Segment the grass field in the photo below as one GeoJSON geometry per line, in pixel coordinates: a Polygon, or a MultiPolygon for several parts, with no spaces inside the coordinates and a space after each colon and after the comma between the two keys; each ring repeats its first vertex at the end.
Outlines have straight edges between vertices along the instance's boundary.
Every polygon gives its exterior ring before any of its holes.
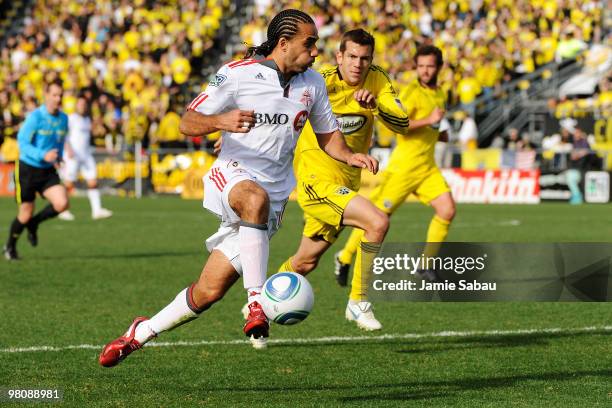
{"type": "MultiPolygon", "coordinates": [[[[0,261],[0,388],[63,388],[65,400],[56,406],[90,407],[285,406],[311,406],[604,407],[612,406],[612,304],[603,303],[377,303],[375,312],[384,325],[382,333],[366,334],[343,319],[347,290],[336,285],[331,271],[333,247],[309,278],[315,290],[315,308],[306,322],[290,327],[272,326],[271,338],[284,340],[263,351],[255,351],[243,341],[240,309],[245,299],[240,281],[220,303],[195,321],[159,338],[162,347],[147,347],[111,370],[97,366],[97,356],[102,345],[121,334],[136,315],[151,315],[169,302],[179,291],[196,278],[206,257],[202,241],[216,229],[217,223],[197,202],[168,198],[128,199],[105,198],[104,203],[117,214],[109,220],[91,221],[86,199],[74,199],[72,208],[78,220],[71,223],[55,220],[41,226],[38,249],[31,249],[23,236],[19,248],[23,260],[15,263],[0,261]]],[[[610,241],[612,237],[612,206],[546,204],[535,206],[460,206],[449,239],[455,241],[543,242],[610,241]]],[[[422,241],[430,218],[429,208],[414,204],[404,206],[393,218],[388,241],[422,241]]],[[[297,246],[301,229],[301,213],[295,203],[290,203],[283,228],[272,241],[270,265],[275,269],[297,246]]],[[[3,241],[15,209],[12,199],[0,199],[0,233],[3,241]]]]}

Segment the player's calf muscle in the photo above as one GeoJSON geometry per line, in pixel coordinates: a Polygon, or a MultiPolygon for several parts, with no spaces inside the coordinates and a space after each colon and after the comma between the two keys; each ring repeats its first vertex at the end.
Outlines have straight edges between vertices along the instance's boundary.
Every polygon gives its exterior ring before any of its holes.
{"type": "Polygon", "coordinates": [[[224,297],[226,291],[221,288],[211,288],[204,285],[196,284],[193,289],[193,298],[199,308],[205,310],[209,308],[224,297]]]}

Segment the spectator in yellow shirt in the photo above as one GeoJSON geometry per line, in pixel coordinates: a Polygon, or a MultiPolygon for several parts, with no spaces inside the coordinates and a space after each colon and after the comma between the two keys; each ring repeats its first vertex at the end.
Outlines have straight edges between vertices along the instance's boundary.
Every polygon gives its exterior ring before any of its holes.
{"type": "Polygon", "coordinates": [[[186,148],[185,137],[179,130],[179,126],[181,117],[177,113],[175,107],[171,107],[171,109],[165,114],[160,123],[156,133],[156,138],[160,148],[186,148]]]}
{"type": "Polygon", "coordinates": [[[179,85],[183,85],[187,80],[191,72],[191,66],[189,60],[183,56],[178,56],[171,62],[170,67],[172,73],[172,77],[175,84],[179,85]]]}
{"type": "Polygon", "coordinates": [[[457,86],[457,91],[459,96],[459,100],[461,105],[461,109],[469,113],[471,117],[475,116],[476,107],[475,102],[476,97],[483,91],[480,84],[473,75],[472,70],[469,69],[464,72],[464,77],[459,82],[457,86]]]}

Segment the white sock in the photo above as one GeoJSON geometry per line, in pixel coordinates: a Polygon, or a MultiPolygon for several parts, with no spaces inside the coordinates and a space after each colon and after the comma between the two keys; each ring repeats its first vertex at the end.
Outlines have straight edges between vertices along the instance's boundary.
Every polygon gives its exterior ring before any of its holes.
{"type": "Polygon", "coordinates": [[[92,214],[98,213],[101,208],[101,199],[99,190],[96,188],[94,189],[89,189],[88,188],[87,193],[92,211],[92,214]]]}
{"type": "Polygon", "coordinates": [[[259,293],[266,279],[267,266],[269,255],[269,242],[268,231],[261,226],[261,229],[253,226],[240,225],[239,230],[239,239],[240,259],[243,271],[243,281],[245,289],[257,289],[259,293]]]}
{"type": "Polygon", "coordinates": [[[135,335],[134,339],[143,345],[153,338],[158,334],[152,330],[149,324],[149,321],[145,321],[141,323],[136,327],[135,335]]]}
{"type": "Polygon", "coordinates": [[[247,288],[248,299],[247,303],[250,304],[255,301],[260,302],[261,302],[261,293],[262,287],[251,287],[247,288]]]}
{"type": "Polygon", "coordinates": [[[194,311],[195,307],[189,304],[188,296],[191,296],[189,288],[186,288],[177,294],[174,300],[149,320],[142,323],[137,327],[135,334],[135,340],[143,344],[160,333],[170,330],[198,317],[200,312],[194,311]]]}

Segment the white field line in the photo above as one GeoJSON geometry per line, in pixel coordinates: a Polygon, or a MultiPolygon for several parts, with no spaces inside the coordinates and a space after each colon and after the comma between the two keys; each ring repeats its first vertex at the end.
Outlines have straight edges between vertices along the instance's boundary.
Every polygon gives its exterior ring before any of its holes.
{"type": "MultiPolygon", "coordinates": [[[[536,334],[573,334],[595,332],[612,332],[612,326],[591,326],[579,328],[554,328],[532,329],[502,330],[474,331],[446,331],[427,333],[387,334],[375,336],[334,336],[311,338],[286,338],[270,339],[267,344],[310,344],[331,343],[364,342],[386,340],[411,339],[450,338],[473,337],[497,337],[536,334]]],[[[104,345],[80,344],[79,345],[55,346],[10,347],[0,349],[0,353],[54,352],[83,349],[88,350],[101,350],[104,345]]],[[[245,345],[250,344],[248,339],[240,340],[215,340],[160,342],[147,343],[146,347],[172,347],[185,346],[190,347],[228,345],[245,345]]]]}
{"type": "MultiPolygon", "coordinates": [[[[491,222],[457,222],[453,223],[453,229],[460,228],[472,228],[495,227],[517,227],[522,225],[522,221],[515,219],[508,219],[506,220],[502,220],[491,222]]],[[[400,224],[403,229],[422,229],[424,224],[416,223],[409,223],[405,222],[400,224]]],[[[67,228],[67,225],[57,224],[58,223],[49,226],[50,229],[63,230],[67,228]]],[[[142,214],[130,214],[129,217],[138,217],[143,218],[142,214]]],[[[4,226],[0,226],[0,232],[7,230],[8,232],[8,228],[4,226]]],[[[201,219],[201,216],[191,216],[188,218],[201,219]]],[[[121,214],[114,214],[113,217],[121,217],[121,214]]],[[[154,212],[151,212],[151,217],[145,216],[145,218],[149,218],[153,217],[154,212]]],[[[84,217],[83,219],[89,219],[84,217]]]]}

